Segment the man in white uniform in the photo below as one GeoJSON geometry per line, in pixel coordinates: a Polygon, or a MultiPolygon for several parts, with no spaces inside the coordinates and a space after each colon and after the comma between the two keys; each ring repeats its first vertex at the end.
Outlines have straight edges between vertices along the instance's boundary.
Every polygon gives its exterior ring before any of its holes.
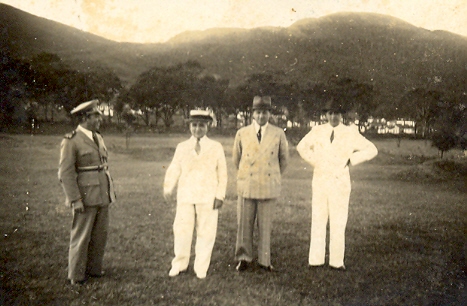
{"type": "Polygon", "coordinates": [[[187,270],[189,264],[193,233],[195,225],[197,234],[195,250],[196,256],[194,264],[194,271],[199,279],[205,279],[210,264],[211,256],[217,232],[218,209],[222,207],[225,196],[227,181],[227,169],[224,151],[222,146],[219,142],[209,139],[206,135],[208,128],[212,121],[209,111],[199,110],[192,110],[190,114],[190,130],[192,135],[189,139],[178,144],[172,161],[167,170],[164,183],[164,197],[169,203],[174,199],[174,190],[177,185],[176,200],[177,204],[175,220],[173,225],[174,235],[174,250],[175,254],[169,276],[174,277],[187,270]]]}
{"type": "Polygon", "coordinates": [[[351,187],[349,169],[349,165],[355,165],[374,158],[377,154],[377,148],[356,130],[341,123],[344,110],[342,106],[334,100],[329,100],[324,109],[328,123],[314,127],[300,142],[297,146],[297,150],[302,158],[313,166],[312,197],[311,240],[309,254],[309,265],[312,267],[325,265],[326,227],[329,218],[330,225],[329,266],[336,269],[345,270],[344,260],[345,242],[345,232],[348,215],[349,202],[351,187]]]}

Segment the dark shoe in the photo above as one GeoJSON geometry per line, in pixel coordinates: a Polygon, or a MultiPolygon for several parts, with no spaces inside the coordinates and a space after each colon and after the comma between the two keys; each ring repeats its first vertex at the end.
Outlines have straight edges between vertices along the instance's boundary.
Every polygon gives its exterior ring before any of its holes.
{"type": "Polygon", "coordinates": [[[260,269],[261,269],[267,272],[277,272],[277,271],[272,265],[266,266],[259,264],[260,269]]]}
{"type": "Polygon", "coordinates": [[[79,286],[83,285],[86,281],[87,280],[75,280],[71,279],[70,282],[70,284],[74,286],[75,285],[79,286]]]}
{"type": "Polygon", "coordinates": [[[333,270],[340,271],[346,271],[346,267],[343,265],[344,266],[336,267],[330,266],[333,270]]]}
{"type": "Polygon", "coordinates": [[[323,268],[324,266],[324,264],[320,265],[308,265],[308,268],[311,269],[316,269],[323,268]]]}
{"type": "Polygon", "coordinates": [[[240,260],[237,265],[236,268],[237,271],[240,272],[244,271],[248,268],[249,264],[248,262],[244,260],[240,260]]]}
{"type": "Polygon", "coordinates": [[[86,274],[90,277],[97,278],[104,277],[105,275],[105,271],[101,271],[100,273],[94,274],[86,274]]]}

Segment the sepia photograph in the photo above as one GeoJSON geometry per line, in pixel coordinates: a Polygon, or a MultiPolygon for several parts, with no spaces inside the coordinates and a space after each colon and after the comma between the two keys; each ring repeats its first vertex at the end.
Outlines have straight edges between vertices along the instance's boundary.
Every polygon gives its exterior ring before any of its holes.
{"type": "Polygon", "coordinates": [[[133,0],[0,0],[0,183],[0,305],[467,305],[467,3],[463,0],[133,0]]]}

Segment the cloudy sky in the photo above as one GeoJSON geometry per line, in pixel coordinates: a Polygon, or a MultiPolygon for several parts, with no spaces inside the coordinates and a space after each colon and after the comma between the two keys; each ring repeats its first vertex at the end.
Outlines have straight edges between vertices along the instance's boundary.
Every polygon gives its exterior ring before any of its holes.
{"type": "Polygon", "coordinates": [[[117,41],[149,43],[154,42],[164,42],[179,33],[189,30],[202,30],[218,27],[228,27],[251,28],[263,26],[277,26],[286,27],[303,18],[316,18],[337,12],[349,11],[356,12],[371,12],[395,16],[416,26],[432,30],[444,30],[467,36],[467,0],[0,0],[1,3],[7,4],[30,13],[117,41]]]}

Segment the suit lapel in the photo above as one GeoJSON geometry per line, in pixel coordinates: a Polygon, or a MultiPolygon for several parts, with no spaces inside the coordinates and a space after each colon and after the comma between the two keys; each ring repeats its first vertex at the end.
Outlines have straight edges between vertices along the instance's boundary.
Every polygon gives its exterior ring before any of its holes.
{"type": "Polygon", "coordinates": [[[274,138],[274,131],[272,128],[271,124],[269,124],[265,134],[262,140],[260,147],[261,147],[261,151],[268,148],[268,147],[274,138]]]}
{"type": "Polygon", "coordinates": [[[259,150],[260,144],[258,140],[257,135],[255,128],[253,124],[250,125],[249,133],[249,137],[251,140],[251,142],[254,146],[255,151],[259,150]]]}
{"type": "Polygon", "coordinates": [[[259,143],[257,137],[255,129],[253,124],[252,123],[251,128],[249,134],[253,144],[254,142],[253,148],[254,156],[252,156],[252,162],[253,162],[260,157],[265,154],[265,153],[269,148],[275,137],[275,132],[270,123],[262,139],[261,143],[259,143]]]}

